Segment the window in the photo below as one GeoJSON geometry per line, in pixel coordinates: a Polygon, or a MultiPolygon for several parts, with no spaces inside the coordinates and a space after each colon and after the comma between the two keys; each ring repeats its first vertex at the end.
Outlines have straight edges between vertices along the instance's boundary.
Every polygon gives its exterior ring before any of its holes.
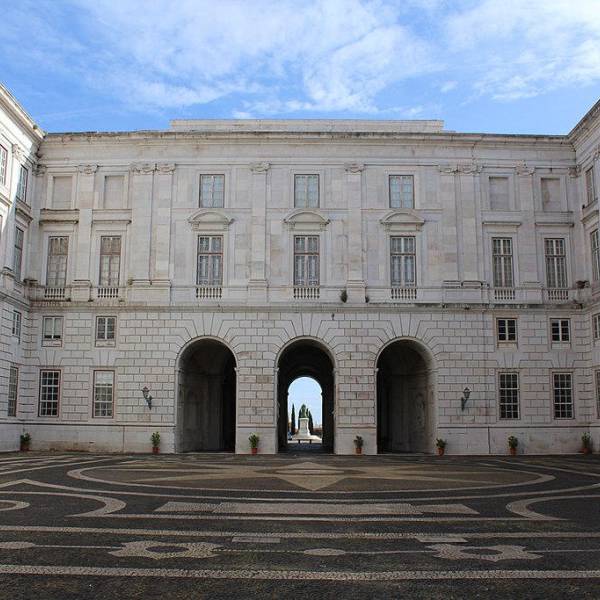
{"type": "Polygon", "coordinates": [[[314,287],[319,286],[320,282],[319,269],[319,236],[294,236],[294,285],[301,287],[314,287]]]}
{"type": "Polygon", "coordinates": [[[314,208],[319,207],[319,175],[294,175],[294,206],[300,208],[314,208]]]}
{"type": "Polygon", "coordinates": [[[224,207],[224,175],[200,175],[200,191],[199,206],[202,207],[209,208],[224,207]]]}
{"type": "Polygon", "coordinates": [[[600,371],[596,370],[598,371],[595,371],[595,392],[596,402],[597,414],[597,418],[600,418],[600,371]]]}
{"type": "Polygon", "coordinates": [[[18,388],[18,368],[14,366],[10,366],[9,374],[8,391],[8,398],[7,417],[15,417],[17,408],[18,388]]]}
{"type": "Polygon", "coordinates": [[[560,185],[560,179],[556,178],[541,178],[540,183],[541,187],[542,205],[543,210],[552,211],[560,210],[561,206],[560,185]]]}
{"type": "Polygon", "coordinates": [[[26,202],[27,190],[28,170],[24,166],[20,165],[19,177],[16,194],[16,199],[23,202],[26,202]]]}
{"type": "Polygon", "coordinates": [[[517,342],[517,320],[513,318],[501,318],[497,320],[497,338],[498,342],[517,342]]]}
{"type": "Polygon", "coordinates": [[[554,418],[573,418],[573,404],[572,381],[572,373],[553,373],[554,405],[554,418]]]}
{"type": "Polygon", "coordinates": [[[592,280],[596,282],[600,280],[600,241],[598,228],[592,232],[590,236],[591,240],[591,247],[592,269],[592,280]]]}
{"type": "Polygon", "coordinates": [[[593,167],[591,167],[585,171],[585,176],[586,196],[586,200],[587,204],[592,204],[595,200],[595,181],[594,176],[593,167]]]}
{"type": "Polygon", "coordinates": [[[490,210],[501,210],[508,211],[510,207],[509,204],[509,177],[495,177],[491,176],[489,179],[490,210]]]}
{"type": "Polygon", "coordinates": [[[552,342],[570,342],[570,323],[569,319],[551,319],[551,334],[552,342]]]}
{"type": "Polygon", "coordinates": [[[196,284],[200,286],[221,286],[223,278],[223,240],[222,236],[199,236],[198,241],[197,264],[197,271],[196,284]]]}
{"type": "Polygon", "coordinates": [[[6,185],[7,181],[7,170],[8,154],[6,148],[0,145],[0,184],[6,185]]]}
{"type": "Polygon", "coordinates": [[[99,283],[100,287],[108,287],[117,288],[119,285],[121,248],[121,236],[102,236],[100,247],[100,260],[99,283]]]}
{"type": "Polygon", "coordinates": [[[94,390],[93,417],[113,417],[114,382],[114,371],[94,371],[94,390]]]}
{"type": "Polygon", "coordinates": [[[123,208],[124,184],[124,176],[109,176],[107,175],[104,180],[104,208],[123,208]]]}
{"type": "Polygon", "coordinates": [[[116,317],[112,316],[98,316],[96,320],[96,341],[114,342],[115,338],[116,321],[116,317]]]}
{"type": "Polygon", "coordinates": [[[63,317],[53,316],[46,317],[43,317],[43,325],[42,330],[43,342],[51,343],[54,342],[60,342],[62,339],[63,321],[63,317]]]}
{"type": "Polygon", "coordinates": [[[565,240],[561,238],[557,239],[544,239],[547,287],[550,288],[567,288],[567,282],[566,259],[565,240]]]}
{"type": "Polygon", "coordinates": [[[24,240],[24,231],[18,227],[16,227],[15,232],[14,254],[13,261],[13,270],[16,280],[20,281],[21,277],[24,240]]]}
{"type": "Polygon", "coordinates": [[[600,313],[598,313],[592,316],[592,320],[593,334],[594,340],[600,340],[600,313]]]}
{"type": "Polygon", "coordinates": [[[411,175],[389,175],[389,190],[390,208],[414,208],[414,177],[411,175]]]}
{"type": "Polygon", "coordinates": [[[22,318],[22,313],[14,309],[13,313],[12,330],[12,335],[20,340],[21,340],[22,318]]]}
{"type": "Polygon", "coordinates": [[[513,267],[513,261],[512,238],[492,238],[493,269],[493,283],[495,288],[511,288],[514,286],[513,267]]]}
{"type": "Polygon", "coordinates": [[[53,288],[64,288],[66,284],[68,249],[68,237],[50,237],[48,245],[47,272],[46,283],[46,287],[53,288]]]}
{"type": "Polygon", "coordinates": [[[58,416],[58,412],[60,388],[60,370],[42,370],[40,373],[40,385],[39,408],[39,416],[58,416]]]}
{"type": "Polygon", "coordinates": [[[519,375],[515,372],[499,373],[499,389],[500,419],[519,419],[519,375]]]}
{"type": "Polygon", "coordinates": [[[72,177],[68,176],[53,177],[52,196],[52,209],[71,209],[72,180],[72,177]]]}
{"type": "Polygon", "coordinates": [[[415,237],[411,236],[394,236],[390,238],[390,259],[391,287],[412,287],[416,286],[416,246],[415,237]]]}

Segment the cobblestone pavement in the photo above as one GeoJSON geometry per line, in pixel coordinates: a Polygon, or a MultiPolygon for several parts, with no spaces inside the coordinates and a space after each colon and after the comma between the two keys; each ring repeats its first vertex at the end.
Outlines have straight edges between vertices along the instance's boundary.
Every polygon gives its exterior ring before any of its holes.
{"type": "Polygon", "coordinates": [[[0,454],[0,598],[225,598],[229,597],[286,598],[486,598],[490,597],[544,598],[574,595],[600,599],[600,456],[529,457],[424,457],[414,456],[342,457],[300,453],[257,457],[216,454],[156,455],[23,454],[0,454]]]}

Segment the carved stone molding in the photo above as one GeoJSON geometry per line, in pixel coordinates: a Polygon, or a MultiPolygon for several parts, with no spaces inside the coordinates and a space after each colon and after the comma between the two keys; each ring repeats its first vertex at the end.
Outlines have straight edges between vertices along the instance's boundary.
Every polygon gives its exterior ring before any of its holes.
{"type": "Polygon", "coordinates": [[[40,177],[45,175],[47,171],[47,167],[46,166],[41,164],[38,164],[34,166],[33,173],[35,176],[40,176],[40,177]]]}
{"type": "Polygon", "coordinates": [[[79,165],[78,168],[78,172],[82,174],[90,175],[95,174],[98,168],[98,165],[90,164],[86,164],[88,165],[79,165]]]}
{"type": "Polygon", "coordinates": [[[204,232],[226,231],[234,220],[221,211],[209,209],[202,209],[197,211],[188,218],[188,221],[193,231],[204,232]]]}
{"type": "Polygon", "coordinates": [[[482,168],[481,166],[475,163],[463,163],[457,165],[457,172],[463,174],[476,174],[481,172],[482,168]]]}
{"type": "Polygon", "coordinates": [[[379,221],[386,231],[395,232],[404,232],[419,231],[425,223],[424,219],[413,210],[411,209],[398,209],[388,213],[388,214],[379,221]]]}
{"type": "Polygon", "coordinates": [[[581,167],[582,166],[578,165],[574,167],[570,167],[568,171],[569,177],[574,178],[578,177],[580,175],[581,171],[581,167]]]}
{"type": "Polygon", "coordinates": [[[157,163],[156,168],[157,172],[164,174],[170,174],[174,173],[176,167],[175,163],[157,163]]]}
{"type": "Polygon", "coordinates": [[[361,173],[365,169],[365,165],[361,163],[346,163],[344,166],[345,171],[348,173],[356,174],[361,173]]]}
{"type": "Polygon", "coordinates": [[[595,149],[593,155],[593,160],[599,160],[600,158],[600,145],[598,145],[595,149]]]}
{"type": "Polygon", "coordinates": [[[518,175],[533,175],[535,171],[535,167],[527,165],[527,163],[523,162],[518,164],[517,164],[515,168],[518,175]]]}
{"type": "Polygon", "coordinates": [[[287,216],[284,220],[285,225],[291,230],[312,231],[317,231],[324,230],[330,221],[319,212],[315,210],[307,209],[298,209],[287,216]]]}
{"type": "Polygon", "coordinates": [[[438,170],[440,173],[447,174],[453,174],[457,172],[458,171],[458,167],[457,165],[447,164],[439,164],[438,166],[438,170]]]}
{"type": "Polygon", "coordinates": [[[260,173],[264,173],[268,172],[271,166],[270,163],[266,162],[258,162],[254,163],[251,163],[249,166],[250,170],[254,173],[258,174],[260,173]]]}
{"type": "Polygon", "coordinates": [[[24,152],[21,147],[17,144],[13,144],[12,147],[12,153],[15,159],[20,162],[23,162],[24,156],[24,152]]]}
{"type": "Polygon", "coordinates": [[[131,172],[135,174],[152,174],[155,170],[156,166],[155,163],[131,163],[130,168],[131,172]]]}

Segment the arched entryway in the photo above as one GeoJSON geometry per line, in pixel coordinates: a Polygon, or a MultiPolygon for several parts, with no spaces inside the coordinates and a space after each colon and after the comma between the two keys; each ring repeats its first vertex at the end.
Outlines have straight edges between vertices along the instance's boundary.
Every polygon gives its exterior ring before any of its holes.
{"type": "Polygon", "coordinates": [[[235,451],[236,401],[236,363],[234,355],[225,344],[215,339],[204,338],[193,342],[182,351],[178,364],[177,439],[177,452],[197,451],[235,451]]]}
{"type": "Polygon", "coordinates": [[[288,447],[288,391],[292,382],[301,377],[309,377],[317,381],[321,389],[322,401],[322,449],[326,452],[333,452],[334,444],[334,365],[330,355],[323,345],[313,339],[301,339],[293,342],[284,349],[280,355],[277,364],[278,369],[277,386],[278,418],[278,445],[279,451],[286,451],[288,447]]]}
{"type": "Polygon", "coordinates": [[[377,361],[377,438],[378,452],[432,452],[434,444],[434,382],[433,359],[423,345],[413,340],[404,339],[392,342],[383,349],[377,361]]]}

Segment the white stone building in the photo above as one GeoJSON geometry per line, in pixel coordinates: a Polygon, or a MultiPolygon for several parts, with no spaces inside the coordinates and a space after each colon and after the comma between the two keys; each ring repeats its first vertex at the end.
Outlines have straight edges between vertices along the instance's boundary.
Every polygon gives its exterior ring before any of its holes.
{"type": "Polygon", "coordinates": [[[352,453],[355,435],[365,438],[364,452],[393,451],[431,452],[437,437],[447,439],[449,453],[505,453],[508,435],[517,435],[524,453],[576,452],[587,431],[600,448],[600,261],[597,190],[600,185],[600,102],[565,136],[472,134],[445,131],[441,121],[174,121],[168,131],[44,134],[4,88],[0,88],[0,450],[16,450],[21,432],[31,433],[33,449],[149,451],[151,432],[160,431],[163,451],[227,449],[247,453],[249,433],[259,433],[261,453],[286,449],[287,388],[297,376],[313,376],[322,387],[324,447],[338,454],[352,453]]]}

